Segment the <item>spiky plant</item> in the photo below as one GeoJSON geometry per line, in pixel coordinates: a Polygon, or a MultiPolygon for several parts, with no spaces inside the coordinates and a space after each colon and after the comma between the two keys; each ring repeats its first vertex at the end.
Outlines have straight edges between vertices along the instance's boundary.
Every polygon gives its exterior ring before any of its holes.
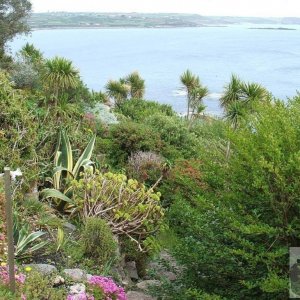
{"type": "Polygon", "coordinates": [[[195,89],[201,86],[199,77],[193,74],[190,70],[186,70],[180,77],[180,80],[182,84],[186,90],[187,94],[187,120],[190,116],[190,111],[192,99],[192,94],[195,89]]]}
{"type": "Polygon", "coordinates": [[[128,85],[123,81],[123,83],[120,79],[119,81],[113,80],[109,80],[105,87],[108,96],[114,100],[116,106],[120,105],[122,102],[128,98],[129,91],[130,89],[128,85]]]}
{"type": "Polygon", "coordinates": [[[42,77],[45,84],[49,89],[49,90],[53,92],[56,99],[56,101],[61,93],[69,89],[78,87],[80,83],[79,71],[74,67],[71,61],[64,58],[59,57],[55,57],[55,58],[47,60],[45,64],[45,69],[44,73],[42,77]]]}
{"type": "Polygon", "coordinates": [[[230,106],[232,104],[235,102],[240,100],[241,94],[242,93],[241,88],[242,82],[239,77],[233,74],[229,83],[225,86],[223,94],[220,100],[221,107],[226,111],[230,106]]]}
{"type": "Polygon", "coordinates": [[[145,92],[145,80],[141,78],[138,72],[134,72],[130,74],[125,78],[126,83],[130,86],[130,94],[131,98],[143,99],[145,92]]]}

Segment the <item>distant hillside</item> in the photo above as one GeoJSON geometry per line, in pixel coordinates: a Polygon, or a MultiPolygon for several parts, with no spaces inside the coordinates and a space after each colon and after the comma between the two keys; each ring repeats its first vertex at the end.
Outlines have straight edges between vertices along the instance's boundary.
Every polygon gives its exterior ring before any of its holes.
{"type": "Polygon", "coordinates": [[[203,16],[195,14],[152,14],[130,13],[126,14],[122,13],[77,13],[58,12],[54,13],[33,13],[29,22],[32,29],[55,28],[92,28],[121,27],[134,28],[179,27],[192,27],[215,26],[224,26],[236,24],[263,24],[286,25],[300,25],[300,18],[266,18],[244,17],[219,17],[203,16]]]}

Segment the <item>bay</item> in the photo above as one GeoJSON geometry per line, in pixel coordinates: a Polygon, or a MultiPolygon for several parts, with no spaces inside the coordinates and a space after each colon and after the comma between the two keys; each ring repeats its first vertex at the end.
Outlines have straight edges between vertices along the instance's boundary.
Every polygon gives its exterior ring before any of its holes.
{"type": "Polygon", "coordinates": [[[109,79],[117,79],[133,71],[138,71],[146,81],[146,99],[153,100],[163,103],[171,104],[177,112],[181,113],[185,111],[185,96],[179,81],[179,77],[187,68],[199,75],[203,84],[207,85],[210,91],[210,95],[205,101],[207,108],[207,113],[219,115],[221,111],[218,102],[224,86],[229,80],[232,73],[238,74],[244,81],[254,81],[262,84],[277,97],[283,99],[296,95],[296,90],[300,88],[300,27],[292,26],[297,30],[271,30],[251,29],[245,26],[213,27],[187,28],[153,28],[127,29],[123,28],[111,29],[62,29],[40,30],[35,31],[29,36],[15,39],[11,44],[12,51],[16,53],[27,41],[33,44],[43,52],[46,57],[61,56],[71,59],[80,71],[83,80],[89,88],[96,90],[103,90],[106,83],[109,79]]]}

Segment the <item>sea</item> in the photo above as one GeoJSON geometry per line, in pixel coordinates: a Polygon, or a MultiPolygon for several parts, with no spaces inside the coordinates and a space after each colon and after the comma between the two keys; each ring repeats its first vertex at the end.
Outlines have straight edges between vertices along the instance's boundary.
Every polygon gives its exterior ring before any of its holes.
{"type": "Polygon", "coordinates": [[[291,30],[271,30],[266,28],[275,26],[263,25],[266,29],[254,29],[254,24],[243,24],[224,27],[172,28],[150,28],[130,29],[126,28],[84,29],[61,29],[39,30],[33,31],[31,35],[16,38],[11,44],[12,52],[16,52],[27,42],[32,43],[44,53],[45,57],[61,56],[70,59],[79,70],[83,80],[89,88],[98,91],[103,90],[108,80],[119,78],[137,70],[146,82],[146,99],[169,104],[179,113],[184,113],[186,109],[186,95],[180,82],[180,76],[187,68],[200,77],[202,83],[209,88],[210,94],[205,100],[206,112],[213,115],[220,115],[219,99],[232,74],[236,74],[245,81],[261,83],[277,98],[286,100],[296,95],[300,85],[300,26],[288,26],[291,30]]]}

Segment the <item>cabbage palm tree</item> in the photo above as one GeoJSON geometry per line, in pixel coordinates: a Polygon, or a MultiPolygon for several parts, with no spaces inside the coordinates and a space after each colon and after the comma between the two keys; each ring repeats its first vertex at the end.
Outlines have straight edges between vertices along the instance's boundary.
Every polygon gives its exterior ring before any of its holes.
{"type": "Polygon", "coordinates": [[[22,48],[20,51],[20,53],[24,58],[28,60],[32,63],[34,64],[38,64],[42,62],[43,60],[43,56],[42,52],[38,49],[32,44],[26,43],[22,48]]]}
{"type": "Polygon", "coordinates": [[[226,111],[231,104],[235,102],[240,100],[242,82],[239,77],[233,74],[229,83],[225,86],[223,94],[220,100],[221,107],[226,111]]]}
{"type": "Polygon", "coordinates": [[[205,108],[203,101],[203,100],[209,93],[209,91],[207,87],[201,85],[198,87],[194,88],[191,92],[191,98],[190,107],[192,111],[192,115],[196,114],[200,114],[205,108]]]}
{"type": "Polygon", "coordinates": [[[60,94],[61,93],[69,89],[78,87],[80,83],[79,71],[73,66],[72,62],[64,58],[59,57],[55,57],[55,58],[47,60],[45,64],[45,70],[43,76],[43,80],[46,85],[51,92],[53,92],[55,98],[56,104],[60,94]]]}
{"type": "Polygon", "coordinates": [[[109,80],[105,87],[108,96],[114,100],[116,106],[118,106],[124,101],[128,98],[128,96],[130,89],[129,84],[128,86],[125,82],[125,80],[120,79],[122,80],[115,81],[117,80],[109,80]]]}
{"type": "Polygon", "coordinates": [[[201,86],[199,77],[193,74],[190,70],[186,70],[180,77],[180,80],[182,84],[186,90],[187,94],[187,119],[189,119],[192,100],[193,96],[193,91],[197,88],[201,86]]]}
{"type": "Polygon", "coordinates": [[[130,89],[130,96],[131,98],[142,99],[144,98],[145,90],[145,80],[141,78],[138,72],[134,72],[130,74],[125,78],[125,82],[129,85],[130,89]]]}

